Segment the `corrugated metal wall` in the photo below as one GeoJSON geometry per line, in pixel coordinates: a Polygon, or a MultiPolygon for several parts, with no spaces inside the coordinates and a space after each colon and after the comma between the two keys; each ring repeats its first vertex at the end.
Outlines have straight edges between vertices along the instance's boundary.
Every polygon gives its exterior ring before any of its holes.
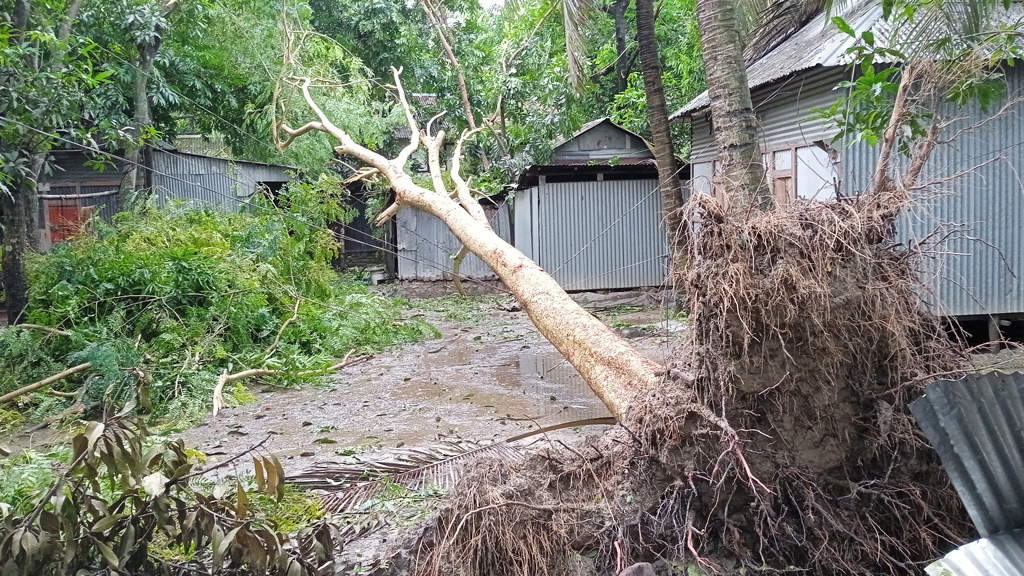
{"type": "MultiPolygon", "coordinates": [[[[1017,103],[1000,113],[998,106],[986,113],[975,106],[945,110],[946,117],[963,116],[962,120],[944,129],[947,137],[957,134],[954,141],[936,147],[920,180],[929,186],[918,192],[916,206],[901,218],[898,227],[901,240],[906,242],[931,241],[926,246],[935,256],[922,262],[923,279],[928,287],[922,298],[941,316],[1024,314],[1024,150],[1024,105],[1017,103]],[[934,242],[946,238],[940,245],[934,242]]],[[[867,189],[877,163],[878,149],[859,143],[848,148],[843,156],[844,189],[849,193],[867,189]]],[[[1024,73],[1015,67],[1006,69],[1010,98],[1024,97],[1024,73]]]]}
{"type": "Polygon", "coordinates": [[[282,167],[185,154],[153,150],[153,162],[152,185],[160,206],[164,206],[169,199],[180,198],[188,199],[200,204],[221,206],[229,210],[236,210],[246,203],[260,182],[285,182],[289,180],[286,168],[282,167]]]}
{"type": "MultiPolygon", "coordinates": [[[[399,280],[450,280],[452,276],[452,257],[460,250],[461,244],[441,220],[423,211],[411,207],[399,211],[396,217],[398,276],[399,280]]],[[[501,238],[511,243],[512,234],[508,206],[503,202],[497,207],[484,205],[491,226],[501,238]]],[[[493,279],[497,276],[478,258],[470,252],[464,259],[460,268],[460,277],[468,279],[493,279]]]]}
{"type": "MultiPolygon", "coordinates": [[[[920,297],[937,315],[954,317],[1024,313],[1024,129],[1023,106],[1017,104],[993,118],[976,107],[946,110],[946,117],[964,116],[963,120],[945,129],[948,136],[960,132],[955,141],[936,147],[921,181],[936,184],[919,193],[916,206],[897,223],[901,242],[946,238],[943,244],[930,246],[935,256],[922,262],[921,278],[926,287],[920,297]]],[[[819,140],[830,141],[834,132],[812,116],[813,107],[827,107],[841,95],[833,89],[846,72],[838,68],[829,72],[817,71],[804,80],[788,79],[784,86],[769,86],[758,90],[754,100],[765,101],[767,108],[757,108],[763,135],[772,146],[787,143],[802,145],[819,140]]],[[[850,144],[835,142],[832,147],[842,150],[840,168],[844,193],[851,194],[869,189],[879,150],[862,142],[850,144]]],[[[693,162],[714,158],[714,142],[702,113],[694,117],[693,162]]],[[[1024,77],[1018,68],[1007,68],[1010,98],[1024,96],[1024,77]]]]}
{"type": "Polygon", "coordinates": [[[643,180],[543,183],[538,188],[519,191],[516,196],[516,245],[553,276],[568,291],[632,288],[661,285],[665,282],[668,259],[667,237],[662,219],[657,179],[643,180]]]}
{"type": "MultiPolygon", "coordinates": [[[[817,108],[827,108],[841,95],[833,90],[846,74],[842,68],[815,69],[804,75],[800,75],[756,89],[752,97],[757,111],[763,149],[774,149],[786,144],[809,143],[816,141],[830,142],[837,130],[815,116],[813,110],[817,108]]],[[[708,114],[701,112],[694,115],[692,123],[692,144],[690,162],[695,163],[714,159],[717,151],[708,114]]]]}

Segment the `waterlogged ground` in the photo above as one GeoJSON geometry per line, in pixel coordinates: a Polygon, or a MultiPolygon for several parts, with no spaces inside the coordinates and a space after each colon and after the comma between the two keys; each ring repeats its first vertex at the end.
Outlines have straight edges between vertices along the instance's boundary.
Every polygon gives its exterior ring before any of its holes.
{"type": "MultiPolygon", "coordinates": [[[[279,455],[288,468],[302,468],[315,462],[330,461],[377,449],[431,445],[440,438],[453,437],[482,441],[506,438],[537,427],[609,415],[575,370],[535,330],[525,313],[514,310],[511,298],[477,297],[468,302],[449,297],[414,301],[410,314],[422,313],[440,330],[442,338],[400,347],[343,370],[325,385],[295,390],[254,387],[258,401],[226,410],[184,433],[184,440],[214,459],[233,455],[268,437],[266,449],[279,455]]],[[[618,307],[596,314],[659,362],[668,357],[683,333],[683,323],[665,320],[665,308],[618,307]]],[[[583,434],[596,432],[591,430],[566,430],[563,434],[583,434]]]]}

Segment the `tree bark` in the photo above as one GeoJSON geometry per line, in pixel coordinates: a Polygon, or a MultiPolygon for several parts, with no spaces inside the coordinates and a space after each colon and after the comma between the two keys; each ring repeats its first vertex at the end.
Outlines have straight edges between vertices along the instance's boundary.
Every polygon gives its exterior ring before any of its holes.
{"type": "MultiPolygon", "coordinates": [[[[139,54],[139,59],[133,79],[133,103],[134,107],[133,124],[135,141],[126,147],[126,158],[128,162],[128,175],[121,188],[118,200],[119,208],[124,209],[127,197],[145,186],[140,181],[140,174],[144,183],[144,147],[143,136],[152,124],[151,107],[148,98],[148,85],[162,41],[162,37],[167,28],[162,20],[155,22],[151,35],[146,40],[137,42],[136,46],[139,54]]],[[[178,7],[178,0],[166,0],[162,8],[162,17],[167,18],[178,7]]]]}
{"type": "Polygon", "coordinates": [[[631,61],[627,53],[628,25],[625,12],[631,0],[614,0],[611,8],[614,24],[616,48],[615,76],[616,80],[616,92],[621,94],[627,87],[627,83],[631,61]]]}
{"type": "Polygon", "coordinates": [[[152,42],[138,44],[139,60],[133,79],[133,99],[134,107],[132,136],[133,140],[126,148],[125,155],[128,171],[127,177],[123,183],[118,198],[119,209],[124,209],[129,197],[142,187],[139,183],[142,172],[142,151],[144,146],[143,137],[147,129],[152,123],[150,108],[148,98],[148,83],[159,47],[159,39],[152,42]]]}
{"type": "Polygon", "coordinates": [[[16,193],[14,196],[0,193],[0,222],[3,226],[2,235],[3,242],[0,263],[9,324],[15,324],[24,320],[23,314],[28,302],[28,284],[24,258],[27,247],[28,224],[29,220],[28,213],[29,205],[26,199],[33,196],[26,188],[32,184],[23,178],[14,189],[16,193]]]}
{"type": "Polygon", "coordinates": [[[742,44],[737,26],[735,2],[731,0],[698,0],[698,21],[709,90],[712,119],[718,152],[718,172],[714,178],[715,190],[721,190],[732,214],[742,217],[752,209],[769,209],[775,202],[766,183],[764,165],[758,140],[757,129],[742,50],[742,44]]]}
{"type": "Polygon", "coordinates": [[[679,178],[679,169],[673,148],[663,83],[658,44],[655,35],[655,14],[652,0],[636,0],[637,37],[647,103],[647,109],[653,142],[654,152],[658,168],[661,200],[671,253],[672,270],[679,270],[684,258],[684,236],[681,232],[683,196],[682,188],[679,178]]]}
{"type": "MultiPolygon", "coordinates": [[[[23,314],[28,302],[28,284],[24,261],[31,218],[27,208],[28,200],[34,197],[32,189],[35,183],[24,177],[16,177],[11,187],[11,195],[0,192],[0,237],[2,241],[0,248],[0,280],[5,297],[5,304],[9,324],[15,324],[23,321],[23,314]]],[[[12,15],[13,37],[17,42],[28,28],[32,7],[30,0],[17,0],[12,15]]],[[[26,62],[27,67],[34,64],[30,62],[26,62]]]]}

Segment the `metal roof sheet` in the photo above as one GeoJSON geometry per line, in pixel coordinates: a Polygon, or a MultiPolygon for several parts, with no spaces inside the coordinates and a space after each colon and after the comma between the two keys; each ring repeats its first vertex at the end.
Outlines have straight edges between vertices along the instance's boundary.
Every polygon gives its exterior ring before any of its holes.
{"type": "Polygon", "coordinates": [[[1024,531],[1019,530],[1003,533],[971,542],[955,550],[926,568],[926,572],[932,576],[1024,576],[1024,531]]]}
{"type": "MultiPolygon", "coordinates": [[[[808,69],[822,67],[846,66],[851,60],[848,52],[858,41],[831,24],[831,16],[824,11],[747,68],[749,89],[753,90],[758,87],[808,69]]],[[[842,17],[858,36],[867,31],[871,31],[880,46],[888,43],[893,33],[891,25],[883,17],[882,3],[878,0],[862,0],[852,2],[836,15],[842,17]]],[[[709,94],[705,91],[669,116],[673,120],[710,106],[709,94]]],[[[1007,10],[997,9],[992,16],[998,23],[1013,24],[1024,15],[1024,6],[1014,1],[1007,10]]]]}
{"type": "Polygon", "coordinates": [[[923,396],[910,405],[912,413],[940,457],[943,465],[980,534],[987,536],[1024,527],[1024,502],[1022,484],[1024,477],[1024,373],[992,373],[972,374],[958,381],[944,380],[930,384],[923,396]]]}
{"type": "MultiPolygon", "coordinates": [[[[752,89],[800,71],[820,66],[835,66],[844,65],[848,62],[847,51],[857,42],[854,38],[840,31],[831,24],[826,14],[821,13],[763,57],[748,67],[748,87],[752,89]]],[[[878,36],[884,33],[881,2],[869,1],[852,4],[842,16],[858,34],[870,30],[878,36]]],[[[709,92],[705,91],[671,115],[671,120],[707,107],[710,103],[709,92]]]]}

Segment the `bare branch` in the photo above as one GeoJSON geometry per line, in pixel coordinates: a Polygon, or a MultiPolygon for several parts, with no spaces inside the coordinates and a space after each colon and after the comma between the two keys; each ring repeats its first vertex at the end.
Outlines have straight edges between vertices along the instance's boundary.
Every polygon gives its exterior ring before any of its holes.
{"type": "Polygon", "coordinates": [[[34,383],[28,385],[13,391],[0,397],[0,404],[6,403],[23,395],[41,388],[74,374],[87,369],[93,365],[90,362],[86,362],[73,367],[34,383]]]}
{"type": "Polygon", "coordinates": [[[468,131],[464,131],[457,143],[451,161],[452,165],[451,174],[452,179],[455,184],[457,197],[459,202],[466,211],[476,220],[483,225],[489,230],[491,229],[485,213],[479,203],[472,198],[469,187],[460,175],[462,149],[465,141],[481,130],[481,128],[468,131]]]}
{"type": "MultiPolygon", "coordinates": [[[[230,375],[225,370],[219,377],[213,393],[213,417],[217,415],[225,406],[223,391],[226,384],[248,378],[276,375],[284,372],[283,370],[269,369],[248,369],[230,375]]],[[[367,360],[372,356],[362,356],[353,360],[349,360],[355,349],[349,351],[341,362],[321,370],[307,370],[298,372],[298,376],[305,376],[330,373],[367,360]]]]}
{"type": "Polygon", "coordinates": [[[411,133],[410,138],[410,142],[401,152],[395,161],[399,168],[403,169],[409,158],[420,147],[420,136],[419,129],[412,112],[400,80],[401,69],[391,68],[395,81],[395,88],[405,112],[406,117],[411,133]]]}
{"type": "Polygon", "coordinates": [[[401,205],[397,201],[381,212],[374,221],[374,226],[381,226],[397,213],[401,209],[401,205]]]}
{"type": "Polygon", "coordinates": [[[444,130],[440,130],[435,137],[430,137],[429,134],[424,134],[428,153],[428,164],[435,192],[444,196],[450,196],[443,181],[442,168],[440,161],[440,151],[446,134],[444,130]]]}
{"type": "Polygon", "coordinates": [[[446,114],[446,111],[442,111],[431,118],[428,122],[425,130],[427,135],[430,137],[433,123],[446,114]]]}
{"type": "Polygon", "coordinates": [[[902,117],[906,110],[909,92],[917,74],[917,68],[912,62],[904,68],[903,73],[894,104],[889,123],[884,133],[876,171],[874,176],[873,187],[876,192],[881,190],[884,183],[887,178],[897,135],[897,131],[902,122],[902,117]]]}
{"type": "Polygon", "coordinates": [[[318,131],[325,132],[325,128],[321,122],[310,122],[297,129],[292,129],[286,124],[281,123],[280,129],[286,133],[287,137],[286,139],[277,143],[277,148],[282,151],[289,147],[292,142],[298,137],[303,135],[311,131],[318,131]]]}

